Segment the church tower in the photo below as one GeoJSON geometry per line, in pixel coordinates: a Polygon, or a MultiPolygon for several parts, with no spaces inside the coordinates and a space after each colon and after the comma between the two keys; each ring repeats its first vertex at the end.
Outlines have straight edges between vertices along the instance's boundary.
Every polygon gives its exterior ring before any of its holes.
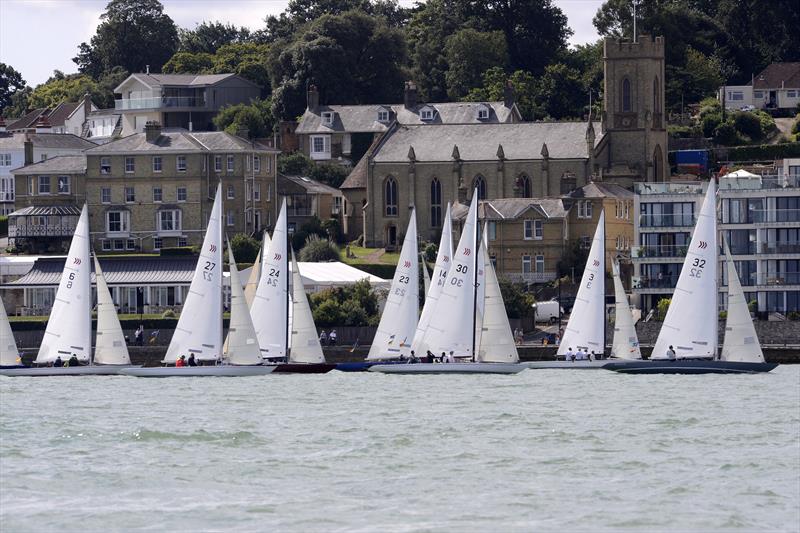
{"type": "Polygon", "coordinates": [[[653,38],[642,34],[635,43],[611,37],[604,40],[604,94],[602,124],[605,143],[597,160],[603,179],[627,186],[636,181],[661,182],[670,175],[667,160],[667,136],[664,103],[665,96],[664,83],[665,70],[664,39],[660,36],[653,38]]]}

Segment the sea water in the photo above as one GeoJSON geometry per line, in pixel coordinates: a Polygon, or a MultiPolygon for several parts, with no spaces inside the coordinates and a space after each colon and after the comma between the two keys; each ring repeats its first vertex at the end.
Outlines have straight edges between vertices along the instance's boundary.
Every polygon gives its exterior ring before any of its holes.
{"type": "Polygon", "coordinates": [[[374,374],[278,375],[244,378],[185,378],[147,379],[124,377],[0,378],[0,529],[4,532],[81,531],[504,531],[692,530],[797,531],[800,526],[800,366],[783,366],[768,374],[739,376],[622,375],[606,371],[527,370],[517,376],[407,376],[374,374]]]}

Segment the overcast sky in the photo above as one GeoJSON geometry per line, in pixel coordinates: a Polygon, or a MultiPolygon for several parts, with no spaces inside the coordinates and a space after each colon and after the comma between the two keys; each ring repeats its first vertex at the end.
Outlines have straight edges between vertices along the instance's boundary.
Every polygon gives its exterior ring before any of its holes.
{"type": "MultiPolygon", "coordinates": [[[[0,62],[8,64],[20,72],[29,85],[33,87],[49,78],[55,68],[69,74],[78,68],[72,61],[81,42],[88,41],[94,34],[108,0],[0,0],[0,62]]],[[[179,26],[191,28],[203,20],[227,22],[255,30],[262,28],[265,15],[281,13],[286,7],[288,0],[162,0],[166,12],[179,26]]],[[[598,36],[592,24],[592,19],[603,0],[553,0],[567,16],[574,34],[570,40],[570,44],[582,44],[595,41],[598,36]]],[[[413,0],[400,0],[402,5],[413,5],[413,0]]]]}

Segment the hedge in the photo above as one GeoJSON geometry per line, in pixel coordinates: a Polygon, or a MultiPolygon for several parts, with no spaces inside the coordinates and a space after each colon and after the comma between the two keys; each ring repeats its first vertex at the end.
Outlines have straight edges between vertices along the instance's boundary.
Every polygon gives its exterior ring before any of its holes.
{"type": "Polygon", "coordinates": [[[0,216],[0,237],[3,237],[8,236],[8,217],[6,216],[0,216]]]}
{"type": "Polygon", "coordinates": [[[800,142],[769,145],[760,145],[733,147],[717,151],[719,160],[740,161],[770,160],[794,157],[800,157],[800,142]]]}
{"type": "Polygon", "coordinates": [[[389,280],[393,279],[397,265],[381,264],[359,264],[349,264],[353,267],[378,277],[389,280]]]}

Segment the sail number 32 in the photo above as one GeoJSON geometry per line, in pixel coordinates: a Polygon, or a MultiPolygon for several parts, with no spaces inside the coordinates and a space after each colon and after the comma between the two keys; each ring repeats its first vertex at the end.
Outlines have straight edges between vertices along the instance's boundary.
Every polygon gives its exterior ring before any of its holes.
{"type": "Polygon", "coordinates": [[[702,273],[706,263],[706,260],[704,259],[695,258],[691,266],[690,271],[690,277],[701,278],[702,273]]]}

